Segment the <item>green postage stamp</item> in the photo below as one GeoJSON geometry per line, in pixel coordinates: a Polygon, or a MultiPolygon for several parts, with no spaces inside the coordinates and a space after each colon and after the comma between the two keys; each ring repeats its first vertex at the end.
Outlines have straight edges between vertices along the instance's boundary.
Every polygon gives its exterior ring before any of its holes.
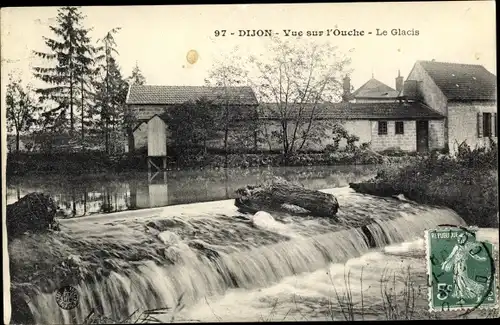
{"type": "Polygon", "coordinates": [[[429,307],[431,311],[439,311],[498,308],[497,283],[497,266],[494,258],[493,245],[488,242],[481,242],[476,240],[476,234],[475,230],[459,227],[443,228],[427,230],[425,236],[426,241],[428,276],[429,280],[429,307]]]}

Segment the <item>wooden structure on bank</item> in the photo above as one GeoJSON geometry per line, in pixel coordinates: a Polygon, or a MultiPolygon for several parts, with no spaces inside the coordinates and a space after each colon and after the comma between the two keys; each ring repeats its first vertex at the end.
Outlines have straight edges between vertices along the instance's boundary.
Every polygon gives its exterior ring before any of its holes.
{"type": "Polygon", "coordinates": [[[147,142],[148,150],[147,154],[148,176],[148,181],[151,182],[162,170],[164,174],[164,179],[166,183],[167,154],[167,127],[164,120],[159,115],[155,115],[149,119],[147,123],[147,142]],[[154,167],[154,174],[152,174],[152,170],[154,167]],[[161,160],[161,164],[157,161],[161,160]]]}
{"type": "Polygon", "coordinates": [[[142,181],[135,184],[130,189],[132,206],[135,208],[146,208],[161,207],[169,205],[168,185],[166,176],[163,180],[159,179],[150,179],[147,183],[142,181]]]}

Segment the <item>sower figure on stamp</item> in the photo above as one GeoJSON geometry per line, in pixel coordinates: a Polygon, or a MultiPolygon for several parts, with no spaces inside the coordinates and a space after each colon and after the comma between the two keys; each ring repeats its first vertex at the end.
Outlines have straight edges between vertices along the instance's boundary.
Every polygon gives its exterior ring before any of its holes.
{"type": "Polygon", "coordinates": [[[473,299],[477,297],[478,302],[481,300],[482,294],[485,289],[484,285],[468,277],[466,264],[469,257],[471,257],[479,261],[486,261],[487,258],[476,255],[481,249],[480,243],[467,241],[467,235],[462,233],[457,237],[457,243],[454,247],[451,253],[441,265],[442,270],[446,272],[454,271],[453,274],[453,278],[454,288],[451,296],[458,299],[473,299]]]}

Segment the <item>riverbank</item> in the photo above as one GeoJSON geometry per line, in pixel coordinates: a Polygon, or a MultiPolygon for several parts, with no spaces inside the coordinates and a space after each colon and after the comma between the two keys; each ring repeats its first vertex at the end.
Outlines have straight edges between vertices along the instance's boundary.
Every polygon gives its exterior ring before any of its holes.
{"type": "Polygon", "coordinates": [[[454,210],[470,225],[475,225],[481,227],[498,227],[499,223],[498,216],[498,151],[496,143],[491,142],[490,147],[472,149],[465,145],[460,148],[456,156],[441,155],[435,154],[425,157],[419,157],[403,167],[387,166],[383,167],[373,179],[363,183],[350,185],[358,192],[382,196],[390,196],[402,194],[407,198],[419,203],[445,206],[454,210]]]}
{"type": "MultiPolygon", "coordinates": [[[[208,153],[204,155],[185,155],[181,157],[167,157],[167,168],[171,170],[212,169],[216,170],[224,168],[227,159],[227,168],[238,168],[243,169],[257,167],[279,167],[361,165],[370,165],[386,163],[401,163],[417,155],[403,153],[396,151],[390,151],[382,153],[376,153],[372,151],[359,149],[352,151],[322,152],[299,153],[294,154],[285,159],[281,153],[232,153],[227,155],[219,153],[208,153]]],[[[28,153],[8,154],[6,176],[24,176],[46,174],[71,175],[80,175],[90,173],[116,173],[136,171],[147,171],[146,153],[134,155],[125,154],[113,156],[109,156],[102,153],[81,152],[73,153],[58,153],[54,154],[28,153]]]]}

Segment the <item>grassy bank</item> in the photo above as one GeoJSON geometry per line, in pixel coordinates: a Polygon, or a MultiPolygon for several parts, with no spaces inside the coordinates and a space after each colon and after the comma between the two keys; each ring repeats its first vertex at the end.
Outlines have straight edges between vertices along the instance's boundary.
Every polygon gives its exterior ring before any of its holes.
{"type": "MultiPolygon", "coordinates": [[[[227,158],[227,168],[237,168],[295,166],[359,165],[379,164],[388,159],[395,161],[400,161],[406,158],[398,155],[383,155],[371,151],[358,149],[351,151],[297,153],[285,158],[282,154],[273,152],[257,153],[231,153],[227,155],[217,152],[202,154],[188,154],[181,157],[169,156],[166,164],[170,170],[185,169],[217,169],[225,167],[227,158]]],[[[35,153],[27,153],[9,154],[7,158],[7,175],[48,174],[78,175],[89,173],[101,173],[112,172],[116,173],[132,171],[147,171],[146,152],[138,153],[134,155],[125,154],[114,156],[109,156],[103,153],[87,152],[74,153],[59,153],[55,154],[35,153]]]]}
{"type": "Polygon", "coordinates": [[[498,227],[498,151],[497,144],[492,141],[489,146],[472,149],[464,143],[460,148],[455,156],[435,154],[417,158],[402,167],[385,166],[375,178],[359,186],[350,185],[358,191],[378,195],[396,195],[402,193],[408,198],[420,203],[439,205],[448,207],[456,211],[469,224],[484,227],[498,227]]]}

